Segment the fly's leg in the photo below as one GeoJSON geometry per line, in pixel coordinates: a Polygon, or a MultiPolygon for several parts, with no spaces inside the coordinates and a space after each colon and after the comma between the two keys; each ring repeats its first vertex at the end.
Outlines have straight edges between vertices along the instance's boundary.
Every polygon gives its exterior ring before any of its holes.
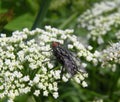
{"type": "Polygon", "coordinates": [[[60,80],[62,80],[64,70],[64,66],[62,66],[60,77],[60,80]]]}

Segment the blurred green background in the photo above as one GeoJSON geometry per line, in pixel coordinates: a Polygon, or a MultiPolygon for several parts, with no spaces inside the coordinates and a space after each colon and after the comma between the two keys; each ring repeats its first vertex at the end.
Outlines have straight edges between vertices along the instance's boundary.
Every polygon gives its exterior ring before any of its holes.
{"type": "MultiPolygon", "coordinates": [[[[54,26],[54,27],[63,29],[68,28],[74,28],[76,23],[76,18],[84,11],[92,6],[94,2],[100,1],[98,0],[60,0],[62,1],[56,0],[45,0],[47,1],[41,0],[1,0],[0,3],[0,31],[8,31],[21,30],[26,27],[30,29],[32,29],[32,27],[35,21],[36,17],[38,13],[39,12],[40,12],[39,19],[39,24],[41,24],[40,28],[44,27],[44,25],[49,25],[54,26]],[[45,17],[40,17],[43,16],[45,17]],[[41,18],[43,19],[40,19],[41,18]]],[[[37,27],[39,27],[38,25],[37,27]]]]}
{"type": "MultiPolygon", "coordinates": [[[[0,0],[0,32],[2,33],[6,33],[9,37],[13,31],[17,30],[21,30],[24,28],[34,29],[37,27],[42,28],[46,25],[50,25],[57,28],[64,29],[68,28],[73,29],[75,30],[75,34],[77,35],[81,35],[86,36],[87,31],[78,29],[76,26],[77,26],[77,18],[86,10],[90,8],[92,8],[93,4],[97,2],[101,2],[103,0],[0,0]]],[[[60,97],[56,100],[54,99],[50,96],[46,98],[41,96],[41,102],[104,102],[100,99],[102,99],[106,102],[120,102],[120,80],[119,76],[120,70],[118,70],[115,72],[113,72],[109,69],[103,69],[99,68],[98,70],[99,65],[95,67],[94,68],[92,64],[90,64],[88,69],[89,76],[87,80],[89,86],[87,88],[83,88],[79,85],[70,81],[71,82],[64,83],[58,86],[61,88],[59,89],[60,97]]],[[[18,97],[17,97],[15,101],[16,102],[36,102],[35,100],[32,96],[28,95],[22,95],[18,97]]],[[[6,100],[4,99],[0,101],[2,102],[6,102],[6,100]]]]}

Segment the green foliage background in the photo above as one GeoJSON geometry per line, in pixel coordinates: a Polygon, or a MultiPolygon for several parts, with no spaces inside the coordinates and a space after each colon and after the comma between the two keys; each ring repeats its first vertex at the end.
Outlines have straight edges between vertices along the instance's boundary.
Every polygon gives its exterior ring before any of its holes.
{"type": "MultiPolygon", "coordinates": [[[[63,29],[70,28],[75,30],[75,34],[86,36],[86,31],[77,29],[76,24],[77,26],[77,20],[78,16],[84,12],[87,9],[91,8],[95,2],[99,2],[102,0],[1,0],[0,3],[0,32],[3,33],[7,33],[8,36],[10,36],[11,32],[17,30],[21,30],[24,28],[35,29],[33,28],[38,27],[42,28],[46,25],[50,25],[57,28],[63,29]],[[37,17],[38,12],[41,13],[37,17]],[[34,22],[37,20],[38,23],[34,22]]],[[[66,102],[93,102],[93,100],[102,99],[106,102],[120,102],[120,79],[119,77],[120,69],[115,72],[109,71],[108,70],[110,69],[100,69],[100,65],[95,68],[90,67],[86,70],[88,70],[89,76],[87,80],[88,84],[88,88],[83,88],[77,84],[70,82],[63,84],[60,85],[60,91],[59,89],[60,96],[59,98],[55,100],[50,96],[46,98],[41,96],[40,100],[38,100],[34,98],[29,94],[30,95],[23,95],[16,98],[15,102],[66,102]]],[[[0,101],[2,102],[6,102],[6,100],[4,99],[0,101]]]]}

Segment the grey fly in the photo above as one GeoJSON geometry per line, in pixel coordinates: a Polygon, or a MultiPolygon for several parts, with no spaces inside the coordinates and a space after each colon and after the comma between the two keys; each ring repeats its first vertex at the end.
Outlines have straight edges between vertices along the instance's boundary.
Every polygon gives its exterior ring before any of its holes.
{"type": "Polygon", "coordinates": [[[74,57],[72,53],[67,49],[63,47],[60,43],[56,42],[52,42],[52,43],[51,47],[52,45],[53,54],[56,58],[58,62],[62,65],[63,65],[63,69],[64,67],[68,73],[72,75],[70,76],[74,76],[79,70],[78,69],[78,67],[74,59],[74,57]]]}

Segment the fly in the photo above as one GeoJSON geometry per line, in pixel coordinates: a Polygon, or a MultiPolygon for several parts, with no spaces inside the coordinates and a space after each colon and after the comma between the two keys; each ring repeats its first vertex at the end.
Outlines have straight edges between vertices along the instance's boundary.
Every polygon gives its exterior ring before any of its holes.
{"type": "Polygon", "coordinates": [[[64,67],[68,73],[72,76],[74,76],[79,70],[77,65],[74,59],[74,57],[72,53],[68,50],[63,47],[59,42],[52,42],[52,43],[51,47],[52,45],[53,54],[56,58],[59,63],[63,65],[63,69],[64,67]]]}

